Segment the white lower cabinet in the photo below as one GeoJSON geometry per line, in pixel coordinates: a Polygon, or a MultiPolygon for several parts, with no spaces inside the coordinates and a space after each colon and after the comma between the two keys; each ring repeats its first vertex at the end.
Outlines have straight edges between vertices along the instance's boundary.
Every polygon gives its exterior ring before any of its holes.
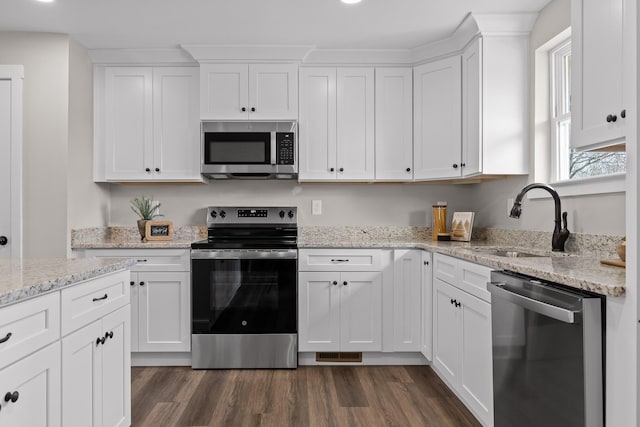
{"type": "Polygon", "coordinates": [[[131,422],[130,367],[130,346],[129,327],[130,309],[127,305],[65,337],[62,341],[62,364],[63,368],[62,393],[64,397],[62,405],[63,426],[102,426],[106,427],[129,426],[131,422]]]}
{"type": "MultiPolygon", "coordinates": [[[[466,281],[446,279],[449,275],[443,275],[441,270],[435,270],[433,284],[433,366],[436,371],[457,394],[483,424],[489,426],[493,425],[492,351],[491,327],[491,307],[489,302],[473,295],[465,290],[469,285],[466,281]],[[456,283],[448,283],[443,280],[449,280],[456,283]]],[[[435,254],[434,261],[437,269],[439,265],[453,265],[458,273],[456,277],[470,277],[462,273],[473,271],[476,277],[479,270],[484,271],[483,284],[489,281],[489,268],[453,258],[435,254]]]]}
{"type": "Polygon", "coordinates": [[[380,272],[300,272],[299,277],[299,351],[380,351],[382,347],[382,281],[380,272]]]}
{"type": "Polygon", "coordinates": [[[394,250],[394,258],[393,269],[394,273],[393,288],[393,351],[422,352],[422,323],[421,319],[422,271],[422,250],[394,250]]]}
{"type": "Polygon", "coordinates": [[[60,342],[56,342],[5,368],[0,371],[0,381],[3,395],[0,401],[0,426],[28,426],[55,427],[60,426],[60,406],[61,402],[60,389],[60,342]],[[11,397],[7,402],[6,397],[11,397]]]}

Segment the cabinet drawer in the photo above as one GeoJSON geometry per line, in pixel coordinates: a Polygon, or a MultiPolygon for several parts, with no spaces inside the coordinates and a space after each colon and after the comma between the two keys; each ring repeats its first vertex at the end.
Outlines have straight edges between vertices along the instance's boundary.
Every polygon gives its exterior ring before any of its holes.
{"type": "Polygon", "coordinates": [[[490,302],[490,294],[487,288],[487,283],[489,282],[492,269],[488,267],[470,262],[464,261],[460,261],[459,268],[459,287],[463,290],[485,301],[490,302]]]}
{"type": "Polygon", "coordinates": [[[462,262],[459,259],[444,255],[440,254],[434,254],[433,261],[433,273],[434,277],[439,279],[447,283],[452,284],[456,284],[458,280],[458,262],[462,262]]]}
{"type": "Polygon", "coordinates": [[[334,249],[301,249],[299,252],[299,271],[377,271],[381,270],[381,250],[371,250],[349,249],[344,250],[334,249]]]}
{"type": "Polygon", "coordinates": [[[186,249],[88,249],[84,251],[84,257],[113,258],[133,258],[139,262],[130,268],[133,271],[190,271],[190,250],[186,249]]]}
{"type": "Polygon", "coordinates": [[[33,299],[3,308],[0,312],[0,341],[4,340],[0,345],[0,368],[6,366],[43,347],[60,338],[60,292],[54,292],[33,299]]]}
{"type": "Polygon", "coordinates": [[[128,271],[121,271],[101,277],[61,290],[62,323],[62,336],[92,322],[129,303],[130,299],[130,275],[128,271]]]}

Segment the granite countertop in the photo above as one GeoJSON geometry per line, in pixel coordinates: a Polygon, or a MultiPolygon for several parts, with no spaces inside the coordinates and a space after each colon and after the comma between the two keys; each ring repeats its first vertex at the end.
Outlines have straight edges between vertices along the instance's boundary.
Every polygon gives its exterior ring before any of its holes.
{"type": "MultiPolygon", "coordinates": [[[[430,229],[426,227],[299,227],[298,248],[387,248],[392,249],[413,248],[446,254],[499,269],[504,269],[604,295],[617,297],[625,294],[625,269],[601,264],[599,259],[616,258],[615,245],[623,236],[606,236],[582,234],[571,234],[565,253],[554,253],[550,251],[551,233],[500,229],[485,229],[474,233],[472,242],[436,242],[431,239],[430,229]],[[506,247],[539,255],[535,257],[514,258],[491,255],[485,249],[506,247]],[[524,248],[521,242],[528,242],[524,248]]],[[[135,228],[114,229],[95,229],[75,230],[72,234],[72,248],[189,248],[192,242],[206,238],[206,227],[188,227],[171,242],[141,242],[135,228]]]]}
{"type": "Polygon", "coordinates": [[[86,258],[80,259],[49,258],[41,259],[0,260],[0,307],[11,304],[51,291],[102,275],[127,268],[135,263],[134,259],[118,258],[86,258]]]}

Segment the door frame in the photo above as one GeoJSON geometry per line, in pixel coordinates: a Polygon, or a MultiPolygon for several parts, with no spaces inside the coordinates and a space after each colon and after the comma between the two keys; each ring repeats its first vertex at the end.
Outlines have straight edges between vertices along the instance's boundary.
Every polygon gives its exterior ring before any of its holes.
{"type": "Polygon", "coordinates": [[[11,258],[22,258],[22,138],[23,93],[24,65],[0,65],[0,80],[10,80],[12,89],[11,110],[11,134],[9,147],[11,155],[10,165],[11,169],[10,175],[11,179],[10,189],[11,217],[10,222],[11,258]]]}

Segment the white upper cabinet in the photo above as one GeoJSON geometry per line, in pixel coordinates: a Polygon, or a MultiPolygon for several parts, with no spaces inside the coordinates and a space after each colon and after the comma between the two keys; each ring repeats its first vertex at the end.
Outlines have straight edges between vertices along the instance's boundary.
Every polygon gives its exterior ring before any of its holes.
{"type": "Polygon", "coordinates": [[[414,69],[414,179],[420,180],[461,177],[461,70],[460,55],[449,58],[425,64],[414,69]]]}
{"type": "Polygon", "coordinates": [[[528,93],[529,89],[528,76],[528,36],[496,36],[476,37],[464,50],[462,60],[462,147],[461,173],[463,177],[478,175],[515,175],[528,173],[528,93]]]}
{"type": "Polygon", "coordinates": [[[405,181],[413,179],[413,145],[412,122],[412,101],[413,97],[412,88],[412,68],[376,68],[375,73],[375,179],[385,181],[405,181]]]}
{"type": "Polygon", "coordinates": [[[623,48],[623,19],[624,11],[623,0],[600,1],[596,0],[571,0],[572,16],[572,53],[571,122],[571,146],[575,148],[590,148],[624,142],[624,127],[626,112],[623,103],[623,76],[622,72],[623,48]]]}
{"type": "Polygon", "coordinates": [[[96,69],[95,94],[96,99],[95,122],[94,181],[121,182],[152,181],[165,182],[188,181],[202,181],[199,162],[198,77],[197,67],[106,67],[96,69]]]}
{"type": "Polygon", "coordinates": [[[200,119],[207,120],[296,120],[298,115],[298,73],[296,64],[200,64],[200,84],[202,89],[200,100],[200,119]]]}
{"type": "Polygon", "coordinates": [[[300,157],[299,180],[304,181],[370,181],[374,179],[375,154],[374,148],[374,70],[370,68],[301,68],[300,73],[300,120],[299,125],[300,157]]]}

